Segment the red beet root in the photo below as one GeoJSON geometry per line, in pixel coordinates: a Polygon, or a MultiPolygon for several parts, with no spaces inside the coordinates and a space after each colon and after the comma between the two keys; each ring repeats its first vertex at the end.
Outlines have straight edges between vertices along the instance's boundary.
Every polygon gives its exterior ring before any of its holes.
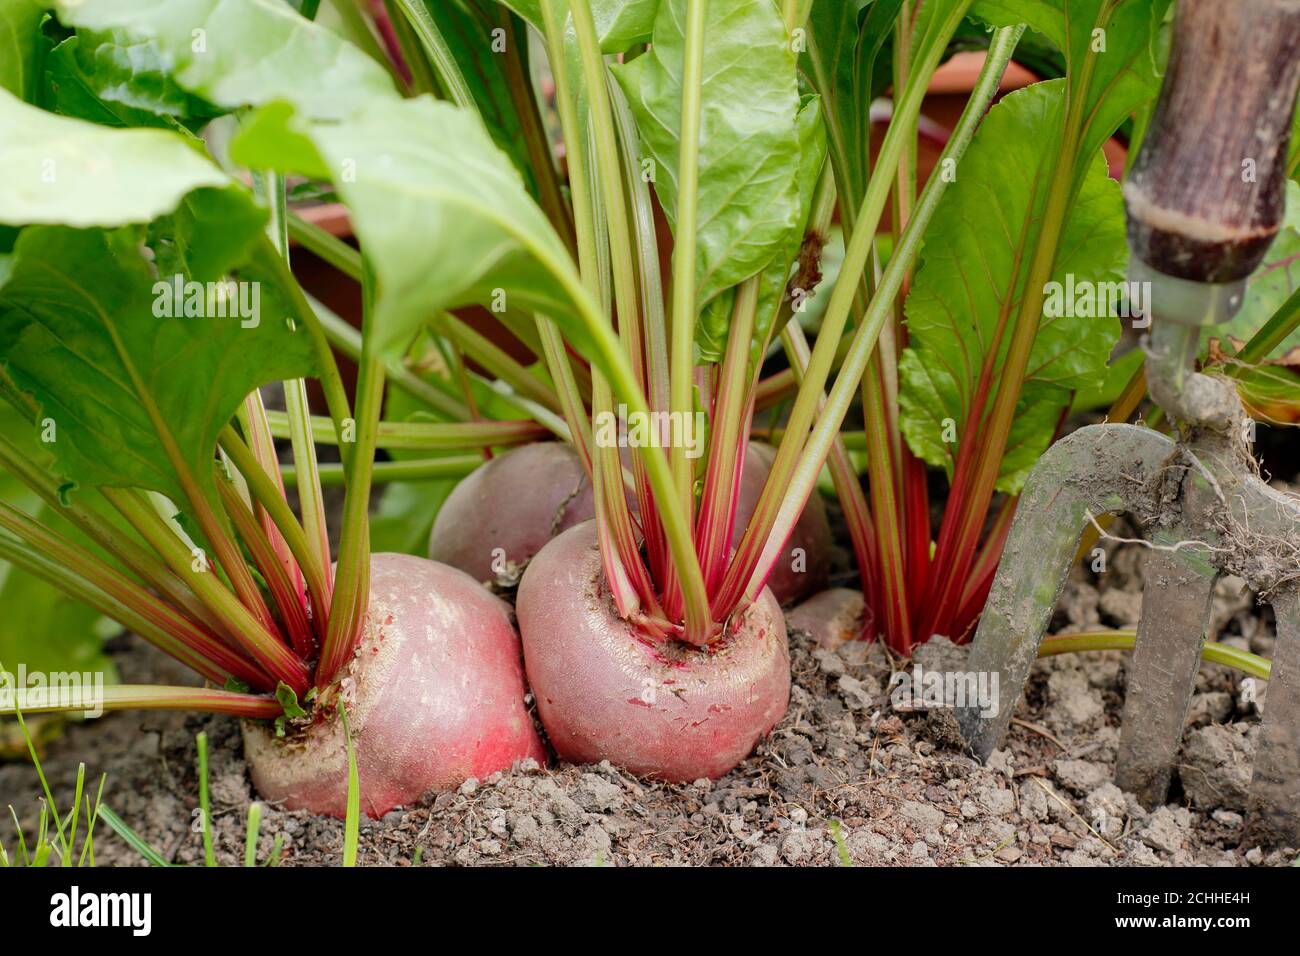
{"type": "MultiPolygon", "coordinates": [[[[814,493],[810,498],[766,584],[781,605],[787,605],[823,589],[829,576],[832,535],[824,506],[819,495],[814,493]]],[[[776,448],[756,441],[750,441],[746,454],[732,535],[732,545],[738,545],[775,460],[776,448]]]]}
{"type": "MultiPolygon", "coordinates": [[[[358,763],[363,813],[376,818],[398,805],[410,803],[429,790],[454,788],[470,776],[481,778],[527,756],[545,762],[545,750],[524,705],[525,688],[519,641],[504,604],[461,571],[422,558],[398,554],[373,554],[366,632],[344,676],[345,699],[358,763]]],[[[263,798],[294,808],[342,817],[346,806],[346,752],[341,723],[336,718],[280,740],[266,723],[244,723],[245,751],[255,786],[263,798]]]]}
{"type": "Polygon", "coordinates": [[[459,483],[441,507],[430,535],[429,558],[461,569],[480,582],[495,578],[494,560],[498,558],[521,567],[556,534],[594,516],[593,491],[576,453],[567,444],[548,442],[521,446],[490,459],[459,483]]]}
{"type": "Polygon", "coordinates": [[[742,760],[786,712],[790,691],[789,659],[783,615],[767,589],[718,644],[703,650],[674,641],[651,643],[618,616],[603,582],[594,521],[561,533],[536,555],[521,580],[516,609],[523,639],[527,674],[553,747],[562,758],[580,764],[606,759],[635,773],[678,782],[723,775],[742,760]]]}
{"type": "MultiPolygon", "coordinates": [[[[522,567],[555,535],[595,516],[592,490],[576,453],[566,444],[551,442],[523,446],[496,457],[465,478],[454,490],[440,510],[431,534],[429,557],[461,569],[480,582],[494,578],[494,556],[522,567]]],[[[768,583],[780,604],[791,603],[825,588],[830,562],[831,534],[822,500],[814,494],[802,514],[768,583]]],[[[731,544],[738,544],[774,461],[776,449],[758,442],[748,443],[731,544]]],[[[623,449],[625,464],[630,464],[630,451],[623,449]]]]}

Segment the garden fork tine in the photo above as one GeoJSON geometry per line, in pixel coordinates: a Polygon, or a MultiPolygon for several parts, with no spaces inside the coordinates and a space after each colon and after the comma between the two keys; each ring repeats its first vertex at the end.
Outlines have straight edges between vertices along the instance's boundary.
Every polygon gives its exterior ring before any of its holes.
{"type": "Polygon", "coordinates": [[[973,703],[957,711],[958,724],[973,753],[983,760],[998,746],[1010,721],[1090,517],[1113,511],[1147,510],[1154,506],[1148,497],[1176,446],[1170,439],[1150,429],[1128,425],[1101,425],[1085,427],[1053,445],[1038,463],[1026,483],[976,635],[967,667],[976,674],[998,674],[998,704],[989,714],[973,703]]]}
{"type": "Polygon", "coordinates": [[[1164,550],[1190,538],[1185,529],[1176,528],[1146,556],[1141,614],[1133,656],[1129,664],[1116,773],[1116,785],[1134,794],[1147,809],[1162,804],[1167,796],[1173,765],[1180,747],[1208,625],[1217,573],[1198,549],[1164,550]]]}
{"type": "Polygon", "coordinates": [[[1277,632],[1266,701],[1256,749],[1250,793],[1249,830],[1258,841],[1267,844],[1297,846],[1300,842],[1300,583],[1293,581],[1275,591],[1270,600],[1277,622],[1277,632]]]}
{"type": "Polygon", "coordinates": [[[1282,494],[1252,475],[1245,478],[1231,493],[1230,500],[1238,525],[1246,530],[1247,539],[1241,550],[1243,576],[1272,606],[1276,621],[1276,635],[1264,712],[1256,744],[1249,805],[1248,824],[1251,835],[1264,844],[1300,847],[1300,496],[1282,494]]]}

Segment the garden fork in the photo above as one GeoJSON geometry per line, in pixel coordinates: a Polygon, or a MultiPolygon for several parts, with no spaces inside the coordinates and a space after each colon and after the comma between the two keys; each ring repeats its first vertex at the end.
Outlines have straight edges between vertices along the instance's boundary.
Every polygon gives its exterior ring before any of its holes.
{"type": "Polygon", "coordinates": [[[1300,74],[1300,0],[1179,0],[1169,61],[1158,103],[1124,189],[1131,254],[1130,281],[1142,282],[1155,312],[1146,347],[1148,391],[1178,427],[1176,440],[1144,427],[1113,423],[1086,427],[1052,445],[1028,478],[969,658],[972,671],[999,673],[999,701],[994,716],[964,707],[957,716],[972,753],[986,759],[1005,732],[1087,526],[1104,513],[1125,512],[1149,533],[1142,616],[1129,669],[1116,782],[1150,807],[1164,802],[1177,757],[1219,574],[1237,574],[1275,610],[1277,638],[1250,791],[1249,833],[1260,844],[1300,846],[1300,499],[1274,490],[1261,480],[1249,446],[1252,426],[1229,378],[1198,373],[1193,365],[1205,328],[1228,321],[1240,306],[1246,278],[1258,265],[1282,223],[1287,147],[1300,74]]]}

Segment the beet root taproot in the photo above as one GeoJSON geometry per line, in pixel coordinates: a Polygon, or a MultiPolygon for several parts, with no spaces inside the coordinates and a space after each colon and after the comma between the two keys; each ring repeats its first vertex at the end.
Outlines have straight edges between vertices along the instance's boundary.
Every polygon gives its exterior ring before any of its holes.
{"type": "MultiPolygon", "coordinates": [[[[370,595],[363,637],[340,682],[358,764],[362,812],[376,819],[396,806],[411,803],[429,790],[454,788],[470,777],[482,778],[528,756],[544,763],[547,754],[525,705],[525,688],[520,643],[506,604],[460,570],[415,556],[383,553],[371,556],[370,595]]],[[[256,789],[263,798],[287,807],[340,817],[346,810],[347,758],[341,719],[334,715],[278,737],[266,722],[244,721],[245,754],[256,789]]]]}
{"type": "Polygon", "coordinates": [[[495,578],[497,570],[523,566],[556,534],[594,516],[593,491],[578,456],[568,444],[544,441],[511,449],[484,463],[460,482],[441,507],[432,528],[428,552],[431,559],[461,569],[481,583],[495,578]]]}
{"type": "Polygon", "coordinates": [[[729,632],[715,644],[701,649],[671,639],[655,643],[618,615],[604,582],[594,521],[559,534],[536,555],[523,575],[516,604],[528,678],[551,743],[559,757],[574,763],[593,763],[605,759],[634,773],[675,782],[720,777],[745,758],[787,710],[790,692],[790,667],[784,620],[775,598],[765,589],[755,603],[734,618],[729,632]]]}

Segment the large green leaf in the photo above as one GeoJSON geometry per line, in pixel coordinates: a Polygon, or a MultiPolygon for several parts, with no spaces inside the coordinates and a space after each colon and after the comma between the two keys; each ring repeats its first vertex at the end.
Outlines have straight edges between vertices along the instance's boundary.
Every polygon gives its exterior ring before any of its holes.
{"type": "MultiPolygon", "coordinates": [[[[700,305],[757,272],[772,261],[800,220],[799,182],[801,152],[797,127],[800,104],[795,58],[783,23],[772,0],[713,0],[707,6],[703,71],[698,200],[697,294],[700,305]]],[[[650,52],[613,69],[632,108],[645,152],[655,161],[655,189],[672,225],[676,210],[686,0],[666,0],[660,5],[650,52]]]]}
{"type": "Polygon", "coordinates": [[[0,87],[25,100],[33,100],[38,90],[38,67],[43,40],[40,27],[44,14],[44,6],[35,0],[0,0],[0,87]]]}
{"type": "Polygon", "coordinates": [[[172,280],[211,282],[238,267],[261,237],[266,217],[244,190],[177,136],[160,130],[112,129],[42,112],[0,92],[0,126],[18,134],[0,146],[0,221],[25,226],[10,256],[0,259],[0,357],[19,386],[36,397],[59,436],[51,446],[64,476],[87,485],[138,485],[183,498],[173,458],[208,488],[216,436],[245,395],[265,382],[311,374],[316,355],[305,330],[292,330],[281,315],[260,313],[260,288],[243,286],[239,309],[220,307],[212,292],[186,297],[182,311],[164,290],[172,280]],[[109,230],[67,227],[123,227],[109,230]]]}
{"type": "MultiPolygon", "coordinates": [[[[798,255],[802,247],[814,193],[827,155],[827,139],[819,97],[808,95],[796,121],[801,152],[799,180],[800,213],[796,227],[789,232],[775,257],[762,271],[759,281],[758,300],[750,353],[751,364],[762,362],[761,351],[768,341],[773,324],[778,318],[798,255]]],[[[725,294],[713,299],[701,313],[695,330],[700,360],[707,362],[721,362],[726,346],[734,296],[725,294]]],[[[806,295],[811,289],[800,291],[806,295]]]]}
{"type": "MultiPolygon", "coordinates": [[[[517,170],[492,142],[476,115],[429,97],[405,100],[382,98],[346,123],[301,123],[283,103],[262,110],[232,146],[232,156],[251,166],[298,172],[333,181],[352,214],[353,225],[376,274],[378,296],[368,334],[381,354],[398,360],[417,332],[435,312],[470,304],[491,304],[500,290],[512,306],[540,311],[564,321],[573,311],[572,293],[580,288],[566,249],[526,191],[517,170]]],[[[573,328],[579,346],[584,342],[580,329],[573,328]]]]}
{"type": "Polygon", "coordinates": [[[889,57],[881,55],[890,39],[903,0],[851,0],[837,3],[814,3],[809,17],[807,49],[801,59],[802,70],[823,99],[831,152],[844,207],[855,210],[865,190],[869,163],[870,104],[889,82],[889,57]]]}
{"type": "MultiPolygon", "coordinates": [[[[983,365],[992,358],[992,389],[1011,388],[1018,383],[1004,381],[1002,365],[1026,282],[1052,168],[1052,135],[1060,127],[1065,81],[1055,79],[1012,93],[990,110],[962,161],[956,181],[948,188],[927,233],[922,260],[906,304],[910,344],[900,363],[902,430],[915,454],[952,472],[958,443],[945,440],[945,419],[952,419],[958,442],[972,430],[969,419],[983,365]]],[[[999,490],[1016,491],[1051,438],[1058,418],[1069,402],[1071,390],[1101,382],[1120,327],[1115,316],[1087,316],[1088,307],[1079,301],[1074,315],[1042,316],[998,480],[999,490]]],[[[1122,281],[1127,259],[1119,186],[1107,178],[1105,162],[1098,152],[1090,164],[1065,223],[1052,276],[1064,286],[1072,275],[1075,289],[1122,281]]]]}
{"type": "MultiPolygon", "coordinates": [[[[0,661],[12,673],[22,664],[28,671],[49,674],[64,672],[102,674],[105,683],[114,683],[117,675],[112,660],[104,649],[104,635],[120,630],[93,609],[69,598],[64,592],[21,569],[0,560],[0,606],[22,611],[0,617],[0,661]]],[[[37,519],[50,522],[49,508],[35,511],[37,519]]]]}
{"type": "Polygon", "coordinates": [[[200,99],[189,94],[176,84],[168,65],[154,40],[133,40],[119,32],[105,33],[83,31],[59,43],[47,60],[48,105],[57,112],[113,126],[154,126],[179,129],[182,121],[194,119],[201,124],[218,112],[200,99]]]}
{"type": "Polygon", "coordinates": [[[186,194],[201,187],[228,187],[231,179],[182,139],[161,130],[115,130],[45,112],[26,104],[0,89],[0,127],[6,134],[0,141],[0,224],[60,224],[81,227],[107,227],[147,222],[175,208],[186,194]]]}
{"type": "Polygon", "coordinates": [[[1086,60],[1093,59],[1086,91],[1072,90],[1073,97],[1084,96],[1083,114],[1086,118],[1081,138],[1080,155],[1091,156],[1137,108],[1154,98],[1158,92],[1160,76],[1154,56],[1155,37],[1170,0],[1133,0],[1117,3],[1113,0],[976,0],[970,15],[998,28],[1023,23],[1047,37],[1065,57],[1068,82],[1077,83],[1086,60]]]}
{"type": "MultiPolygon", "coordinates": [[[[152,222],[147,229],[147,243],[153,256],[154,270],[163,278],[180,275],[202,282],[214,281],[236,268],[242,269],[251,264],[255,238],[259,236],[267,220],[267,211],[251,202],[248,192],[232,188],[224,190],[199,190],[185,197],[175,211],[152,222]]],[[[285,304],[277,302],[268,317],[279,320],[291,311],[285,304]]]]}
{"type": "MultiPolygon", "coordinates": [[[[603,52],[613,54],[624,52],[635,44],[648,41],[651,37],[656,14],[661,0],[589,0],[597,33],[603,52]]],[[[500,0],[504,4],[540,30],[544,28],[540,0],[500,0]]]]}
{"type": "Polygon", "coordinates": [[[287,3],[271,0],[55,0],[58,17],[66,25],[97,31],[117,31],[136,40],[151,39],[171,67],[171,78],[184,89],[226,109],[286,99],[305,115],[322,119],[341,119],[365,108],[376,96],[395,93],[390,78],[380,65],[327,28],[302,18],[287,3]]]}
{"type": "Polygon", "coordinates": [[[332,181],[351,212],[353,226],[374,269],[378,294],[368,334],[381,354],[398,360],[415,334],[435,311],[473,303],[489,304],[505,293],[512,307],[542,310],[566,325],[576,346],[591,354],[591,339],[583,325],[573,322],[573,294],[584,294],[566,250],[524,187],[519,174],[474,114],[426,97],[403,101],[377,65],[326,29],[301,18],[288,7],[263,0],[164,0],[145,6],[128,0],[64,0],[63,15],[75,24],[151,38],[176,65],[172,75],[181,87],[224,108],[265,105],[249,118],[230,150],[234,159],[251,167],[303,174],[332,181]],[[207,55],[194,55],[190,46],[195,24],[206,30],[207,55]]]}
{"type": "Polygon", "coordinates": [[[650,41],[653,27],[661,0],[593,0],[592,11],[603,52],[610,53],[623,52],[635,44],[650,41]]]}
{"type": "Polygon", "coordinates": [[[184,467],[211,492],[212,458],[217,436],[245,395],[266,382],[312,374],[315,354],[305,330],[292,331],[279,315],[261,315],[255,328],[249,315],[214,316],[213,299],[207,297],[200,315],[159,316],[154,313],[162,298],[155,286],[159,276],[141,252],[140,229],[107,231],[30,226],[18,239],[7,283],[0,287],[0,357],[19,386],[41,402],[41,416],[53,423],[58,438],[52,445],[60,473],[83,485],[137,486],[159,491],[180,502],[185,497],[167,447],[172,444],[184,467]]]}
{"type": "Polygon", "coordinates": [[[132,107],[120,102],[104,98],[99,91],[103,86],[80,56],[82,38],[74,35],[65,40],[52,50],[47,60],[44,78],[46,89],[43,105],[53,112],[69,117],[83,119],[105,126],[118,127],[151,126],[161,128],[177,128],[175,122],[168,117],[132,107]]]}
{"type": "Polygon", "coordinates": [[[504,57],[495,47],[496,39],[491,32],[498,27],[484,8],[491,5],[473,0],[420,0],[423,10],[450,52],[457,68],[495,144],[510,156],[535,195],[535,180],[524,138],[523,126],[510,92],[504,57]]]}

